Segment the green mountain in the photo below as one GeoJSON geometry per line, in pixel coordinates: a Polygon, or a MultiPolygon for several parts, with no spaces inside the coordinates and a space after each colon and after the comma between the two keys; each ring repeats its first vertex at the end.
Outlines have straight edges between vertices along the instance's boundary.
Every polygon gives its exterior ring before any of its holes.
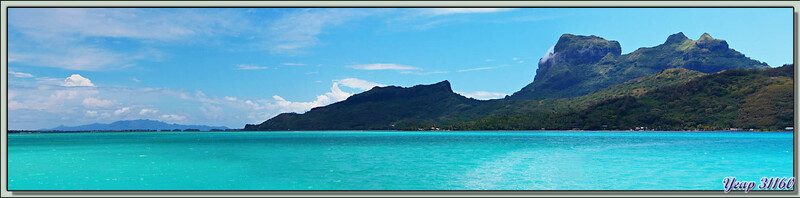
{"type": "Polygon", "coordinates": [[[354,95],[345,100],[323,107],[314,108],[304,114],[290,113],[284,113],[257,125],[246,125],[244,130],[389,130],[402,129],[407,127],[432,123],[455,123],[441,117],[455,111],[462,111],[478,106],[485,102],[460,96],[452,91],[449,81],[443,81],[432,85],[419,85],[408,88],[394,86],[382,87],[375,87],[365,92],[354,95]]]}
{"type": "Polygon", "coordinates": [[[662,87],[638,96],[626,96],[605,100],[581,110],[565,112],[547,112],[543,111],[520,115],[497,115],[474,121],[458,123],[448,128],[460,130],[505,130],[546,129],[625,130],[637,127],[660,130],[689,130],[693,129],[722,130],[733,128],[768,130],[780,130],[788,126],[793,126],[794,97],[793,92],[793,65],[785,65],[778,68],[770,68],[765,70],[749,69],[732,69],[696,78],[685,83],[662,87]]]}
{"type": "Polygon", "coordinates": [[[668,37],[665,43],[654,47],[638,49],[632,53],[621,55],[621,47],[617,41],[611,41],[595,36],[583,36],[567,34],[562,35],[551,52],[541,59],[533,82],[507,98],[510,99],[530,99],[561,98],[581,96],[603,88],[643,76],[652,75],[669,68],[682,68],[699,71],[705,73],[713,73],[728,69],[744,68],[744,69],[769,67],[764,63],[753,60],[734,50],[730,49],[726,41],[712,38],[709,34],[704,34],[697,40],[691,40],[682,33],[677,33],[668,37]]]}
{"type": "MultiPolygon", "coordinates": [[[[528,114],[544,112],[565,112],[585,109],[590,105],[610,99],[619,97],[630,96],[636,97],[648,92],[662,87],[685,83],[692,79],[706,75],[705,73],[679,68],[672,68],[655,75],[642,77],[620,84],[605,88],[580,97],[564,98],[551,98],[539,100],[490,100],[477,107],[454,112],[444,116],[442,120],[457,121],[467,121],[480,119],[488,116],[499,115],[513,115],[528,114]]],[[[435,123],[440,127],[448,123],[435,123]]]]}

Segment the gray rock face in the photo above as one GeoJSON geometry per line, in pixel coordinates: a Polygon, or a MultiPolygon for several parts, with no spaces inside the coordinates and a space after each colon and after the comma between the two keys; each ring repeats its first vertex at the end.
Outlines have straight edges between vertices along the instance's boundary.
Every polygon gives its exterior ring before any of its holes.
{"type": "Polygon", "coordinates": [[[725,40],[715,39],[708,34],[704,34],[696,41],[688,38],[682,33],[677,33],[669,36],[663,44],[653,47],[639,49],[629,54],[621,54],[621,48],[618,42],[607,40],[597,36],[584,36],[565,34],[561,36],[551,53],[546,54],[539,62],[534,81],[509,97],[509,99],[529,99],[560,98],[581,96],[606,87],[639,77],[656,74],[666,69],[673,68],[683,68],[708,73],[713,73],[728,69],[740,68],[744,69],[755,68],[767,68],[766,64],[753,60],[730,48],[725,40]]]}

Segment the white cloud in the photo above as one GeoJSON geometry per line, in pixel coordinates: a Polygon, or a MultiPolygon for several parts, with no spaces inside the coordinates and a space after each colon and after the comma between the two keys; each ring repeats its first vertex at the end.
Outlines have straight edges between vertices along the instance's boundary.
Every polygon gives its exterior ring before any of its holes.
{"type": "Polygon", "coordinates": [[[93,111],[89,110],[90,111],[86,111],[86,115],[90,117],[94,117],[98,116],[98,112],[97,111],[93,111]]]}
{"type": "Polygon", "coordinates": [[[28,78],[35,77],[32,74],[19,72],[9,71],[8,71],[10,75],[11,73],[14,77],[21,78],[28,78]]]}
{"type": "Polygon", "coordinates": [[[291,66],[304,66],[307,64],[299,63],[282,63],[282,65],[291,66]]]}
{"type": "Polygon", "coordinates": [[[129,112],[130,108],[128,107],[124,107],[120,109],[114,111],[114,115],[118,115],[129,112]]]}
{"type": "Polygon", "coordinates": [[[457,93],[466,97],[482,100],[496,99],[505,97],[508,94],[496,92],[480,91],[466,92],[458,91],[454,91],[457,93]]]}
{"type": "Polygon", "coordinates": [[[491,62],[495,60],[493,59],[487,59],[489,58],[485,59],[485,62],[491,62]]]}
{"type": "Polygon", "coordinates": [[[262,66],[257,66],[245,64],[237,64],[236,66],[235,64],[237,70],[255,70],[268,69],[268,67],[262,66]]]}
{"type": "Polygon", "coordinates": [[[157,113],[160,111],[156,109],[149,109],[145,108],[140,110],[139,115],[143,115],[157,113]]]}
{"type": "Polygon", "coordinates": [[[94,87],[95,85],[87,78],[80,76],[82,75],[76,74],[74,74],[69,77],[65,79],[63,83],[60,85],[68,87],[83,86],[94,87]]]}
{"type": "Polygon", "coordinates": [[[428,8],[430,9],[426,9],[426,10],[428,14],[437,15],[463,14],[466,13],[488,13],[499,12],[510,11],[515,9],[517,8],[428,8]]]}
{"type": "Polygon", "coordinates": [[[238,99],[234,97],[225,96],[224,99],[230,101],[235,101],[238,99]]]}
{"type": "Polygon", "coordinates": [[[162,121],[169,122],[178,122],[183,121],[187,118],[184,116],[183,116],[175,114],[163,114],[165,115],[161,115],[161,117],[162,121]]]}
{"type": "Polygon", "coordinates": [[[293,112],[302,113],[307,111],[312,108],[327,105],[336,102],[344,100],[354,94],[345,92],[338,87],[339,83],[338,82],[334,82],[331,88],[331,91],[326,93],[323,95],[318,95],[315,101],[307,102],[295,102],[289,101],[277,95],[272,96],[276,104],[279,108],[281,112],[293,112]]]}
{"type": "Polygon", "coordinates": [[[476,68],[466,69],[458,70],[458,72],[464,72],[471,71],[484,70],[493,69],[496,67],[478,67],[480,68],[476,68]]]}
{"type": "Polygon", "coordinates": [[[116,101],[112,100],[104,100],[91,97],[86,97],[82,102],[82,104],[87,107],[93,108],[98,107],[108,107],[112,106],[116,104],[116,101]]]}
{"type": "Polygon", "coordinates": [[[132,78],[133,81],[137,83],[141,82],[142,81],[138,79],[134,77],[135,78],[132,78]]]}
{"type": "Polygon", "coordinates": [[[553,51],[555,46],[551,46],[543,56],[540,60],[539,62],[540,64],[545,62],[552,58],[554,55],[553,51]]]}
{"type": "Polygon", "coordinates": [[[375,64],[371,64],[353,65],[347,66],[347,67],[355,69],[364,70],[423,70],[420,68],[396,64],[377,63],[375,64]]]}
{"type": "Polygon", "coordinates": [[[335,80],[333,81],[343,86],[364,90],[368,90],[376,86],[382,87],[386,85],[368,81],[354,78],[345,78],[347,79],[335,80]]]}

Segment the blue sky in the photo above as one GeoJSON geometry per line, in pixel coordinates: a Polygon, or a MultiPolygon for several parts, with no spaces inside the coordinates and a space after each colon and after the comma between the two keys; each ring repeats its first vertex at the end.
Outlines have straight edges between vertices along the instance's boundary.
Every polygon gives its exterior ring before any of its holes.
{"type": "Polygon", "coordinates": [[[695,40],[704,32],[727,41],[731,47],[754,59],[776,66],[792,63],[792,8],[483,8],[408,8],[302,9],[298,8],[182,9],[133,9],[127,8],[95,9],[10,8],[8,14],[8,36],[9,129],[36,129],[133,119],[150,119],[183,124],[200,124],[240,128],[249,123],[259,123],[282,112],[304,112],[313,107],[330,104],[375,86],[396,85],[406,87],[449,80],[457,93],[480,99],[500,98],[519,90],[533,80],[539,59],[555,44],[561,34],[595,35],[620,42],[624,54],[663,43],[669,35],[680,32],[695,40]]]}

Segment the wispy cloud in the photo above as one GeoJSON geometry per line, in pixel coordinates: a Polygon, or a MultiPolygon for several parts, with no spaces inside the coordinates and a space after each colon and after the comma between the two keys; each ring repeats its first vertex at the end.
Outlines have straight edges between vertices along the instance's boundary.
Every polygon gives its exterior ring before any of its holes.
{"type": "Polygon", "coordinates": [[[320,41],[317,36],[323,32],[323,29],[339,25],[345,22],[361,18],[372,14],[373,9],[344,9],[340,8],[330,9],[313,8],[299,10],[285,15],[274,22],[269,29],[272,38],[270,50],[275,53],[299,53],[304,49],[318,45],[320,41]]]}
{"type": "Polygon", "coordinates": [[[486,13],[501,12],[510,11],[515,9],[517,8],[431,8],[423,10],[425,11],[429,14],[436,15],[446,15],[455,14],[476,13],[486,13]]]}
{"type": "Polygon", "coordinates": [[[496,67],[478,67],[480,68],[476,68],[466,69],[458,70],[458,72],[464,72],[473,71],[484,70],[493,69],[496,67]]]}
{"type": "Polygon", "coordinates": [[[267,69],[270,67],[263,66],[259,66],[244,64],[237,64],[235,69],[238,70],[258,70],[267,69]]]}
{"type": "Polygon", "coordinates": [[[99,99],[91,97],[86,97],[88,98],[84,98],[84,100],[82,102],[83,105],[90,108],[101,107],[108,107],[116,105],[118,103],[114,100],[109,100],[99,99]]]}
{"type": "Polygon", "coordinates": [[[515,10],[517,8],[415,8],[411,9],[400,9],[396,11],[392,18],[388,18],[385,22],[390,26],[395,26],[390,29],[397,30],[424,30],[432,28],[468,22],[477,20],[486,21],[488,19],[480,19],[471,17],[471,15],[475,15],[488,13],[503,12],[515,10]]]}
{"type": "Polygon", "coordinates": [[[8,71],[10,75],[11,73],[14,77],[21,78],[28,78],[35,77],[32,74],[19,72],[9,71],[8,71]]]}
{"type": "Polygon", "coordinates": [[[151,58],[158,56],[160,52],[154,51],[149,51],[131,52],[131,54],[126,54],[99,48],[82,46],[66,47],[63,52],[59,50],[51,51],[47,51],[31,52],[24,58],[19,59],[18,62],[34,65],[49,67],[56,67],[65,69],[85,71],[97,71],[111,69],[119,69],[132,66],[134,61],[147,59],[156,60],[151,58]]]}
{"type": "Polygon", "coordinates": [[[9,39],[9,53],[13,62],[48,67],[57,67],[71,70],[96,71],[129,67],[142,60],[151,61],[158,61],[163,57],[162,52],[152,47],[153,43],[163,44],[178,41],[191,41],[196,44],[208,39],[197,39],[195,38],[225,35],[233,35],[243,27],[247,27],[246,20],[238,20],[237,13],[227,11],[207,12],[195,9],[155,9],[103,8],[9,8],[9,29],[14,37],[9,39]],[[131,47],[123,48],[110,47],[104,44],[120,43],[118,39],[125,39],[131,47]],[[97,42],[101,40],[107,40],[107,42],[97,42]]]}
{"type": "Polygon", "coordinates": [[[421,70],[423,69],[411,66],[387,63],[377,63],[375,64],[371,64],[353,65],[347,66],[347,67],[355,69],[364,70],[421,70]]]}
{"type": "Polygon", "coordinates": [[[407,71],[403,71],[399,72],[402,74],[407,74],[422,75],[439,74],[450,73],[447,71],[437,71],[425,72],[407,71]]]}
{"type": "Polygon", "coordinates": [[[247,21],[241,20],[241,13],[233,10],[217,10],[213,12],[195,9],[147,9],[125,8],[42,8],[38,9],[13,8],[9,10],[10,25],[27,35],[41,39],[50,40],[61,37],[67,37],[62,39],[72,40],[91,37],[123,38],[165,40],[178,40],[189,39],[194,36],[203,35],[230,34],[234,31],[246,27],[247,21]]]}
{"type": "Polygon", "coordinates": [[[307,64],[299,63],[283,63],[280,65],[293,66],[304,66],[307,64]]]}

